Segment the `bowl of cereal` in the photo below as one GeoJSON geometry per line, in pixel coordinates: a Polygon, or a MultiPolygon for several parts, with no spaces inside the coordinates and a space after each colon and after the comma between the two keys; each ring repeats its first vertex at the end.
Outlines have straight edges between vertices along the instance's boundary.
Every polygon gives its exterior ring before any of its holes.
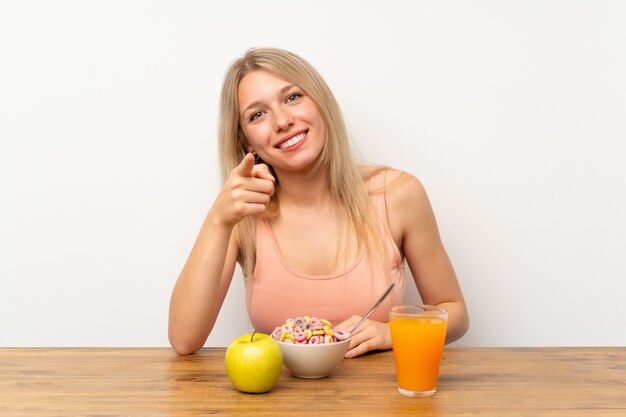
{"type": "Polygon", "coordinates": [[[284,324],[275,328],[271,335],[277,342],[283,354],[283,363],[293,376],[301,378],[313,379],[327,377],[344,358],[350,344],[350,333],[335,329],[328,320],[305,316],[293,319],[287,319],[284,324]]]}

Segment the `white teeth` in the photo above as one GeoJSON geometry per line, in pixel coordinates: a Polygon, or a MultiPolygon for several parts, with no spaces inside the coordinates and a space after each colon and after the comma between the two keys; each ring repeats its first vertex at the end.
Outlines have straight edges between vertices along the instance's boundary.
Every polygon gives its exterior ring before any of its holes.
{"type": "Polygon", "coordinates": [[[280,144],[278,148],[283,149],[293,146],[298,143],[305,137],[305,133],[302,133],[280,144]]]}

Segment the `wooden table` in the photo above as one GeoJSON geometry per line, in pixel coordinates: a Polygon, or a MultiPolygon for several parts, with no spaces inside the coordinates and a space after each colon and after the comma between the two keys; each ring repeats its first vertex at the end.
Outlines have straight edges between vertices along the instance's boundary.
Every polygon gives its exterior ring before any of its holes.
{"type": "Polygon", "coordinates": [[[179,416],[236,415],[280,416],[287,415],[346,416],[419,416],[535,416],[539,415],[626,416],[626,348],[445,348],[440,373],[439,392],[431,398],[407,398],[397,393],[392,352],[382,352],[344,361],[327,379],[305,380],[292,377],[284,370],[275,388],[268,394],[242,394],[231,387],[223,364],[225,348],[209,348],[191,356],[179,357],[170,348],[122,349],[79,348],[75,349],[0,349],[0,417],[38,416],[179,416]]]}

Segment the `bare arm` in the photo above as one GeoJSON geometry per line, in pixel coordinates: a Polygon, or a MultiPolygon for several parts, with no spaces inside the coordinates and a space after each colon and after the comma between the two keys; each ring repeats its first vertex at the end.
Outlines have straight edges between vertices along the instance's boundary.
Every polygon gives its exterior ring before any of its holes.
{"type": "MultiPolygon", "coordinates": [[[[424,188],[416,178],[408,174],[389,170],[386,179],[386,197],[388,224],[395,242],[407,260],[422,300],[425,304],[438,305],[448,310],[448,326],[446,343],[450,343],[464,335],[469,325],[469,318],[461,290],[451,263],[441,241],[433,212],[424,188]]],[[[351,345],[346,357],[355,357],[374,349],[391,349],[389,322],[383,323],[372,320],[367,320],[352,336],[351,345]]],[[[336,326],[345,330],[351,328],[361,317],[355,315],[336,326]]]]}
{"type": "Polygon", "coordinates": [[[448,326],[446,342],[449,343],[462,337],[466,332],[469,326],[469,319],[464,299],[453,267],[441,240],[434,214],[426,193],[421,183],[413,176],[405,173],[398,178],[399,172],[390,172],[392,184],[395,176],[397,183],[390,186],[387,195],[387,199],[389,210],[389,222],[392,230],[401,230],[401,249],[407,261],[422,300],[426,304],[436,305],[448,309],[448,326]]]}
{"type": "Polygon", "coordinates": [[[173,290],[170,304],[169,323],[169,339],[176,352],[183,355],[193,353],[203,346],[215,323],[233,276],[238,251],[236,240],[236,233],[232,233],[233,228],[219,224],[209,214],[205,220],[194,246],[173,290]]]}
{"type": "Polygon", "coordinates": [[[183,355],[193,353],[202,347],[213,328],[231,282],[238,255],[237,239],[235,225],[245,217],[263,212],[267,206],[274,188],[274,180],[265,165],[254,166],[254,158],[249,153],[226,182],[206,218],[186,263],[175,285],[170,302],[168,338],[176,352],[183,355]]]}

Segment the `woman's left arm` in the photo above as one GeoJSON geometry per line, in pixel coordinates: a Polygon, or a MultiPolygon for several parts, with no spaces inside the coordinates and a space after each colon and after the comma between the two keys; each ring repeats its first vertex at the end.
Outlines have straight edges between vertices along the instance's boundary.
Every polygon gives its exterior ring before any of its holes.
{"type": "Polygon", "coordinates": [[[389,225],[393,236],[407,261],[423,303],[442,307],[448,310],[448,323],[446,344],[456,340],[465,334],[469,326],[469,317],[461,289],[451,262],[441,240],[435,217],[427,195],[421,182],[412,175],[395,171],[388,171],[387,188],[386,195],[389,225]]]}
{"type": "MultiPolygon", "coordinates": [[[[465,335],[469,325],[469,318],[464,299],[453,267],[442,243],[433,211],[424,188],[418,179],[409,174],[389,169],[387,173],[385,194],[387,207],[387,217],[390,230],[396,244],[407,261],[423,303],[442,307],[448,310],[447,344],[465,335]]],[[[391,349],[391,341],[388,323],[367,320],[352,336],[351,346],[345,357],[355,357],[374,349],[391,349]]],[[[338,325],[338,328],[348,330],[362,317],[355,315],[338,325]]]]}

